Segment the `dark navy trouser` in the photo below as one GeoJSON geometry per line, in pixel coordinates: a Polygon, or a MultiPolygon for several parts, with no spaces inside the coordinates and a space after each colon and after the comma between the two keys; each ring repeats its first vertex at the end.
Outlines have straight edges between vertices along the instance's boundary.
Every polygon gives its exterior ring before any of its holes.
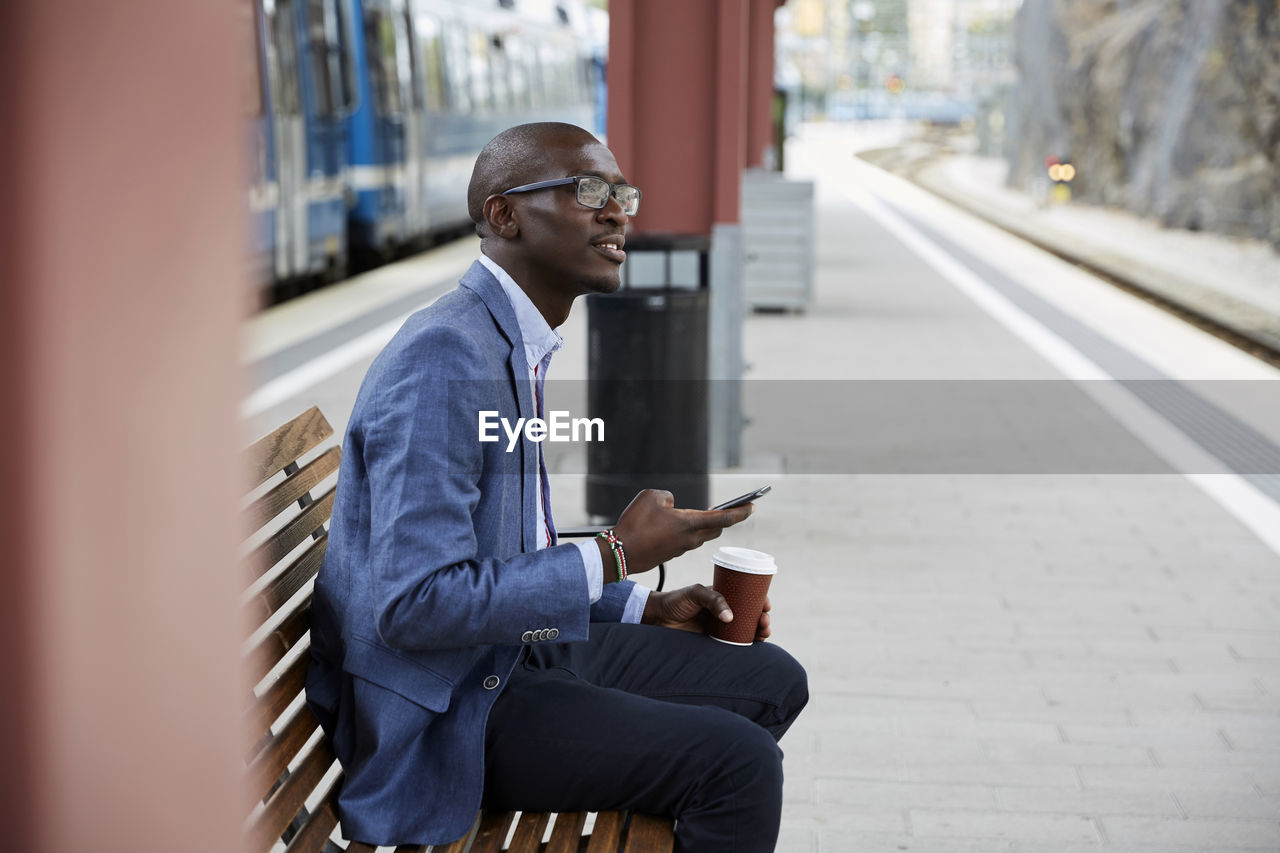
{"type": "Polygon", "coordinates": [[[768,642],[742,648],[719,643],[706,636],[651,626],[595,623],[586,643],[533,645],[522,658],[492,710],[486,734],[485,806],[524,811],[594,811],[629,809],[677,818],[676,851],[703,853],[773,851],[778,834],[782,794],[782,753],[776,744],[808,701],[807,680],[803,668],[781,648],[768,642]]]}

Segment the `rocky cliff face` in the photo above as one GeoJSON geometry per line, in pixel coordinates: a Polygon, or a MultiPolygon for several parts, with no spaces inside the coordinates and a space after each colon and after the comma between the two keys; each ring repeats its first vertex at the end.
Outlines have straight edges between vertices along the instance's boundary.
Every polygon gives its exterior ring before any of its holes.
{"type": "Polygon", "coordinates": [[[1077,200],[1121,206],[1174,227],[1209,230],[1266,239],[1280,250],[1280,0],[1024,0],[1015,23],[1015,59],[1020,75],[1010,147],[1010,182],[1022,186],[1044,174],[1044,158],[1051,154],[1071,159],[1078,171],[1072,190],[1077,200]]]}

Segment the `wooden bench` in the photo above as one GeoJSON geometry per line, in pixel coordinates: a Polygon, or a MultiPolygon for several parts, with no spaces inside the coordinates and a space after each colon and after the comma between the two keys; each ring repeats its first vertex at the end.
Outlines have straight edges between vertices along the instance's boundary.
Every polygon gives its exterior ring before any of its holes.
{"type": "MultiPolygon", "coordinates": [[[[289,853],[372,853],[374,846],[341,839],[335,802],[342,771],[302,696],[309,655],[309,609],[315,577],[323,558],[334,497],[333,479],[342,452],[337,446],[320,447],[334,432],[317,408],[313,408],[256,442],[245,454],[252,483],[246,503],[247,528],[256,531],[246,543],[252,580],[245,594],[246,624],[252,627],[244,647],[245,665],[255,686],[245,712],[248,852],[285,851],[289,853]]],[[[481,811],[467,838],[442,846],[401,845],[395,853],[489,853],[493,850],[532,853],[668,853],[673,847],[672,820],[634,813],[604,812],[595,815],[591,832],[584,834],[588,813],[556,814],[481,811]]]]}

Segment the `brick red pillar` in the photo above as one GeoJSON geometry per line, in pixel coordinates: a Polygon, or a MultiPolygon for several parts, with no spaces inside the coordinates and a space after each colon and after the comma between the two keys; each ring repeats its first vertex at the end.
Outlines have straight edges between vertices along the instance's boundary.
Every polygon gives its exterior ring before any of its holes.
{"type": "Polygon", "coordinates": [[[243,275],[242,62],[235,2],[43,0],[0,4],[0,280],[0,664],[0,818],[5,848],[39,853],[185,850],[223,853],[239,848],[241,743],[236,730],[244,691],[238,671],[238,474],[239,324],[249,291],[243,275]]]}
{"type": "MultiPolygon", "coordinates": [[[[609,141],[624,174],[645,192],[641,214],[632,221],[632,233],[662,232],[709,236],[708,376],[714,380],[738,380],[742,377],[743,261],[741,218],[742,174],[748,163],[751,25],[754,0],[610,0],[609,141]]],[[[736,465],[740,456],[741,402],[737,381],[715,381],[709,389],[709,454],[713,468],[736,465]]],[[[765,97],[772,89],[772,59],[767,77],[753,85],[765,85],[765,97]]]]}
{"type": "Polygon", "coordinates": [[[772,104],[774,86],[775,46],[774,12],[782,4],[782,0],[749,0],[749,41],[747,89],[747,136],[746,165],[750,168],[763,166],[765,153],[773,144],[773,127],[772,104]]]}
{"type": "Polygon", "coordinates": [[[608,139],[625,175],[645,192],[643,213],[633,223],[634,232],[658,231],[710,235],[714,223],[737,223],[740,218],[740,177],[747,160],[747,63],[749,6],[742,0],[611,0],[608,139]]]}

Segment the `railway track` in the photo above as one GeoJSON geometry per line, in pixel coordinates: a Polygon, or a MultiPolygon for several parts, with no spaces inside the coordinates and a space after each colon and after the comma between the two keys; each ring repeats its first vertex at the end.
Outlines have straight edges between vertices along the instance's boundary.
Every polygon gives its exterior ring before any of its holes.
{"type": "Polygon", "coordinates": [[[975,216],[1083,270],[1115,287],[1163,310],[1274,367],[1280,368],[1280,341],[1241,326],[1212,308],[1194,304],[1187,300],[1174,298],[1111,266],[1099,263],[1089,257],[1042,238],[1028,229],[1017,227],[1006,218],[995,215],[981,205],[974,204],[959,193],[947,192],[922,178],[921,173],[949,151],[939,144],[930,152],[928,145],[918,145],[907,151],[901,148],[877,149],[854,154],[873,165],[903,177],[920,187],[953,203],[975,216]]]}

